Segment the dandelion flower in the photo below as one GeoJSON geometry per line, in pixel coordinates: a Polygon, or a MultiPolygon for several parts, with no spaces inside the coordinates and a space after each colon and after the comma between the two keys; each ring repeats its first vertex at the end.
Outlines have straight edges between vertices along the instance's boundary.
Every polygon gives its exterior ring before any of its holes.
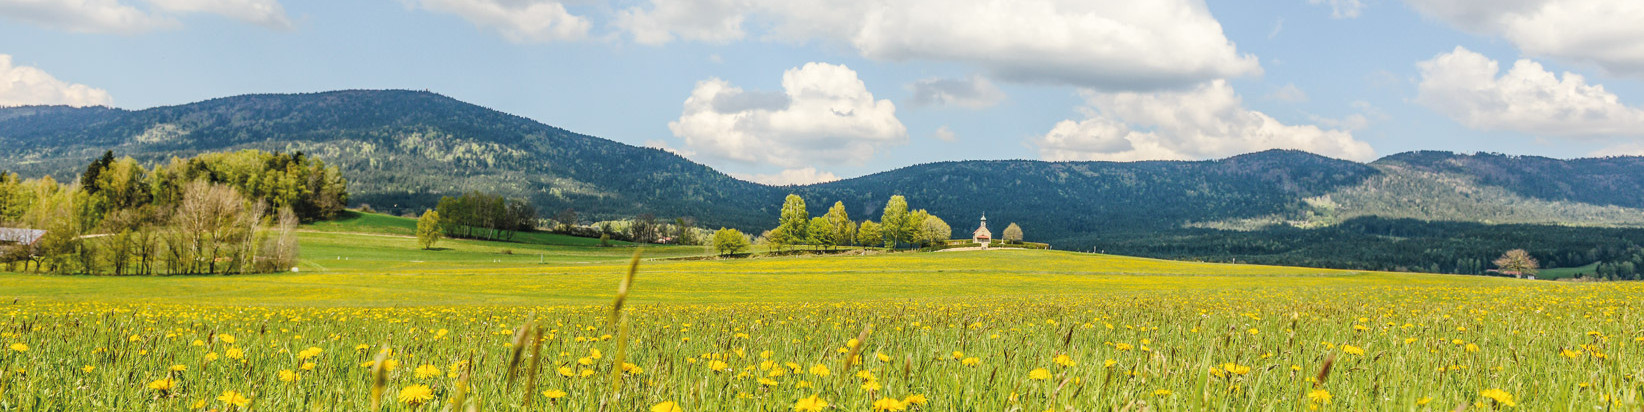
{"type": "Polygon", "coordinates": [[[682,412],[682,409],[675,402],[669,401],[665,401],[655,405],[650,408],[650,412],[682,412]]]}
{"type": "Polygon", "coordinates": [[[426,385],[416,384],[401,389],[397,395],[397,400],[402,403],[413,406],[417,406],[431,401],[435,399],[432,389],[426,385]]]}
{"type": "Polygon", "coordinates": [[[928,401],[926,397],[922,394],[915,394],[905,397],[903,400],[904,403],[910,405],[925,405],[928,401]]]}
{"type": "Polygon", "coordinates": [[[23,343],[14,343],[9,346],[9,349],[16,352],[25,352],[29,350],[29,346],[23,343]]]}
{"type": "Polygon", "coordinates": [[[1309,402],[1322,405],[1330,402],[1332,395],[1327,390],[1321,389],[1315,389],[1308,392],[1307,397],[1309,402]]]}
{"type": "Polygon", "coordinates": [[[310,347],[303,350],[298,353],[298,359],[304,360],[313,358],[318,356],[323,353],[323,349],[316,347],[310,347]]]}
{"type": "Polygon", "coordinates": [[[231,390],[226,390],[220,395],[216,399],[230,406],[239,407],[245,407],[249,405],[251,399],[249,399],[239,392],[231,390]]]}
{"type": "Polygon", "coordinates": [[[814,364],[808,371],[813,375],[821,377],[825,377],[829,376],[830,372],[829,368],[825,365],[821,364],[814,364]]]}
{"type": "Polygon", "coordinates": [[[1039,368],[1033,370],[1029,372],[1029,378],[1033,380],[1046,380],[1051,378],[1051,373],[1047,370],[1043,368],[1039,368]]]}
{"type": "Polygon", "coordinates": [[[176,372],[182,372],[187,371],[188,367],[185,365],[178,364],[174,364],[169,367],[169,371],[176,372]]]}
{"type": "Polygon", "coordinates": [[[231,344],[235,343],[236,339],[233,335],[227,334],[218,335],[218,340],[224,343],[231,344]]]}
{"type": "Polygon", "coordinates": [[[168,391],[175,387],[175,381],[170,378],[164,378],[150,382],[147,386],[150,390],[160,391],[163,392],[168,391]]]}
{"type": "Polygon", "coordinates": [[[1417,406],[1424,406],[1431,402],[1433,399],[1430,397],[1422,397],[1417,400],[1416,403],[1417,406]]]}
{"type": "Polygon", "coordinates": [[[976,366],[980,364],[980,359],[976,357],[968,357],[962,360],[961,359],[961,364],[965,366],[976,366]]]}
{"type": "Polygon", "coordinates": [[[1345,353],[1353,355],[1357,355],[1361,356],[1365,354],[1364,349],[1353,345],[1344,344],[1340,347],[1345,353]]]}
{"type": "Polygon", "coordinates": [[[433,365],[429,365],[425,364],[416,368],[414,371],[414,376],[418,379],[427,379],[437,377],[441,375],[441,371],[433,365]]]}
{"type": "Polygon", "coordinates": [[[907,406],[901,401],[897,399],[886,397],[888,398],[882,398],[872,403],[871,407],[873,411],[901,411],[906,410],[907,406]]]}
{"type": "Polygon", "coordinates": [[[562,390],[554,389],[550,389],[543,392],[542,391],[542,395],[552,400],[556,400],[564,397],[568,394],[562,390]]]}
{"type": "Polygon", "coordinates": [[[1173,392],[1167,389],[1157,389],[1152,393],[1156,396],[1162,397],[1171,395],[1173,392]]]}
{"type": "Polygon", "coordinates": [[[809,397],[800,399],[794,404],[793,409],[797,412],[819,412],[828,407],[828,403],[825,401],[819,398],[819,395],[813,395],[809,397]]]}
{"type": "Polygon", "coordinates": [[[1500,405],[1510,407],[1516,406],[1516,403],[1512,394],[1499,389],[1492,388],[1481,391],[1480,395],[1491,400],[1500,405]]]}
{"type": "Polygon", "coordinates": [[[1077,362],[1072,359],[1072,358],[1065,354],[1060,354],[1053,358],[1053,363],[1063,367],[1070,367],[1075,366],[1077,362]]]}
{"type": "Polygon", "coordinates": [[[280,381],[285,382],[294,382],[299,379],[299,375],[295,372],[291,370],[280,370],[277,374],[280,381]]]}

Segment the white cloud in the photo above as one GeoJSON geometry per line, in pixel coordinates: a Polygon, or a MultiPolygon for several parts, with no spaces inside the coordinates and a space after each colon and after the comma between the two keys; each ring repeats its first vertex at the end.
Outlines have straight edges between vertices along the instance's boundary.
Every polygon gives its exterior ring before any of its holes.
{"type": "Polygon", "coordinates": [[[1267,95],[1266,98],[1274,100],[1292,103],[1299,103],[1309,101],[1308,95],[1298,87],[1293,84],[1287,84],[1267,95]]]}
{"type": "Polygon", "coordinates": [[[1332,18],[1341,19],[1350,19],[1358,17],[1365,6],[1363,2],[1359,0],[1308,0],[1308,4],[1319,5],[1328,5],[1332,11],[1332,18]]]}
{"type": "Polygon", "coordinates": [[[292,24],[288,18],[282,5],[277,0],[146,0],[151,4],[163,10],[175,12],[201,12],[215,14],[274,29],[286,30],[292,28],[292,24]]]}
{"type": "Polygon", "coordinates": [[[717,78],[698,82],[690,97],[685,100],[680,118],[668,124],[674,135],[683,139],[687,148],[712,157],[740,162],[776,165],[788,168],[802,168],[817,162],[861,162],[871,157],[879,147],[905,142],[907,130],[896,117],[894,104],[887,100],[875,100],[854,71],[845,66],[813,62],[784,72],[781,94],[744,90],[717,78]]]}
{"type": "Polygon", "coordinates": [[[1441,54],[1432,59],[1418,63],[1421,79],[1415,101],[1443,114],[1471,128],[1482,130],[1507,130],[1547,136],[1586,137],[1613,136],[1644,136],[1644,110],[1624,105],[1601,85],[1589,85],[1581,75],[1565,72],[1561,78],[1530,59],[1519,59],[1507,73],[1501,73],[1497,61],[1459,46],[1451,52],[1441,54]]]}
{"type": "Polygon", "coordinates": [[[1446,21],[1464,30],[1480,34],[1503,37],[1529,55],[1557,58],[1561,60],[1594,64],[1608,72],[1634,76],[1644,76],[1644,42],[1639,41],[1644,35],[1644,2],[1604,0],[1406,0],[1412,7],[1426,15],[1446,21]]]}
{"type": "Polygon", "coordinates": [[[947,126],[943,125],[933,132],[932,137],[943,142],[953,142],[957,141],[957,137],[953,131],[947,126]]]}
{"type": "Polygon", "coordinates": [[[1214,80],[1188,90],[1147,93],[1133,92],[1109,93],[1086,91],[1086,119],[1060,121],[1047,134],[1032,140],[1045,160],[1100,160],[1123,161],[1162,159],[1186,160],[1222,157],[1269,149],[1296,149],[1333,157],[1364,161],[1373,158],[1374,150],[1366,143],[1354,139],[1350,132],[1341,130],[1326,130],[1310,125],[1286,125],[1263,113],[1244,108],[1241,99],[1224,80],[1214,80]]]}
{"type": "Polygon", "coordinates": [[[49,28],[80,33],[102,33],[135,34],[157,29],[177,27],[179,23],[174,19],[150,14],[116,0],[0,0],[0,16],[49,28]]]}
{"type": "Polygon", "coordinates": [[[1189,86],[1206,80],[1262,73],[1256,57],[1239,53],[1201,0],[901,0],[653,0],[650,9],[630,9],[622,13],[632,22],[623,24],[639,43],[662,44],[676,36],[714,41],[742,38],[744,24],[770,28],[767,38],[803,41],[815,38],[849,44],[865,57],[886,61],[929,60],[975,64],[997,79],[1021,82],[1063,84],[1108,90],[1139,90],[1189,86]],[[748,24],[749,17],[765,17],[764,24],[748,24]]]}
{"type": "Polygon", "coordinates": [[[26,105],[66,105],[78,107],[104,105],[112,105],[112,99],[106,91],[81,84],[72,84],[59,80],[42,70],[29,66],[13,66],[11,55],[0,54],[0,107],[26,105]]]}
{"type": "Polygon", "coordinates": [[[293,26],[278,0],[145,0],[151,10],[145,11],[117,0],[0,0],[0,16],[55,29],[83,33],[137,34],[154,30],[175,28],[182,26],[175,18],[177,14],[206,13],[219,15],[274,29],[286,30],[293,26]]]}
{"type": "Polygon", "coordinates": [[[586,18],[569,13],[561,2],[553,0],[420,0],[418,4],[425,9],[459,16],[479,27],[495,29],[506,39],[516,43],[541,43],[582,39],[586,37],[592,25],[586,18]]]}
{"type": "Polygon", "coordinates": [[[976,75],[966,78],[934,78],[919,80],[909,86],[913,94],[911,102],[916,106],[955,106],[972,109],[981,109],[996,105],[1004,100],[1006,96],[1003,92],[984,77],[976,75]]]}
{"type": "Polygon", "coordinates": [[[1627,143],[1604,148],[1590,153],[1587,156],[1594,157],[1627,156],[1644,156],[1644,144],[1636,143],[1627,143]]]}
{"type": "Polygon", "coordinates": [[[776,174],[733,174],[731,176],[747,181],[777,186],[802,185],[835,181],[840,179],[831,172],[821,172],[814,168],[807,167],[798,169],[788,169],[776,174]]]}
{"type": "Polygon", "coordinates": [[[742,39],[745,35],[742,26],[745,17],[741,12],[747,8],[746,2],[741,0],[652,0],[650,9],[631,8],[618,12],[613,25],[629,33],[637,43],[649,45],[661,45],[671,42],[677,37],[687,40],[715,43],[723,43],[742,39]]]}

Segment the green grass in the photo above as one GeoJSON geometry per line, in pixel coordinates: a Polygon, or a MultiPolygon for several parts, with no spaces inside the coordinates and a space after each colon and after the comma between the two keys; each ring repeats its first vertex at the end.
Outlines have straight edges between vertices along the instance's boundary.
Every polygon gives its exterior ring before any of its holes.
{"type": "Polygon", "coordinates": [[[243,394],[255,410],[369,410],[377,348],[388,347],[384,411],[435,411],[450,407],[464,363],[472,367],[474,395],[480,410],[599,410],[641,411],[675,401],[686,411],[786,411],[813,395],[840,410],[869,410],[872,404],[926,398],[916,410],[1421,410],[1425,409],[1636,410],[1644,403],[1644,331],[1637,322],[1644,283],[1564,283],[1471,276],[1390,273],[1170,261],[1054,251],[1012,250],[713,260],[666,260],[706,253],[698,247],[648,247],[629,296],[626,326],[608,323],[615,289],[635,249],[449,240],[433,251],[418,250],[409,236],[347,230],[302,232],[303,259],[298,273],[192,277],[100,277],[0,274],[0,311],[0,410],[245,410],[219,399],[227,390],[243,394]],[[425,387],[433,394],[426,404],[402,401],[397,395],[425,387]],[[517,339],[514,332],[525,323],[540,327],[541,339],[517,339]],[[512,369],[520,378],[507,384],[514,355],[543,367],[512,369]],[[852,338],[859,337],[861,359],[847,365],[852,338]],[[168,378],[174,384],[163,392],[147,385],[168,378]],[[1335,359],[1324,382],[1315,382],[1328,359],[1335,359]],[[541,393],[550,389],[567,393],[554,400],[541,393]],[[624,375],[614,391],[610,375],[624,375]]]}
{"type": "MultiPolygon", "coordinates": [[[[364,233],[414,236],[417,223],[416,219],[376,213],[371,213],[348,210],[331,220],[313,222],[303,225],[302,229],[310,231],[345,233],[364,233]]],[[[506,243],[518,243],[544,245],[575,246],[598,246],[600,242],[598,238],[585,238],[545,232],[520,232],[506,243]]],[[[612,240],[611,244],[618,246],[630,246],[632,243],[612,240]]]]}
{"type": "Polygon", "coordinates": [[[1594,275],[1598,266],[1598,262],[1578,267],[1558,268],[1551,268],[1543,269],[1536,275],[1538,279],[1553,280],[1568,278],[1572,278],[1579,274],[1584,274],[1588,276],[1594,275]]]}

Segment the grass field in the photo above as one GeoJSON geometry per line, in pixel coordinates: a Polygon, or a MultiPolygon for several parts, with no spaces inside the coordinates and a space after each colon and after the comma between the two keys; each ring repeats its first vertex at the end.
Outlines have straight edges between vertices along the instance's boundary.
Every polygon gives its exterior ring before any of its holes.
{"type": "Polygon", "coordinates": [[[383,410],[445,410],[463,398],[482,410],[665,410],[668,402],[686,411],[889,410],[1325,410],[1586,409],[1638,410],[1644,402],[1644,328],[1637,302],[1644,285],[1633,283],[1569,284],[1480,277],[1362,272],[1194,263],[1028,250],[726,260],[665,260],[705,253],[697,247],[646,248],[620,321],[612,324],[612,302],[634,249],[536,241],[532,244],[447,240],[439,251],[415,251],[413,240],[359,223],[302,232],[304,259],[298,273],[238,276],[117,278],[0,274],[0,353],[0,410],[370,410],[375,372],[380,370],[383,410]]]}

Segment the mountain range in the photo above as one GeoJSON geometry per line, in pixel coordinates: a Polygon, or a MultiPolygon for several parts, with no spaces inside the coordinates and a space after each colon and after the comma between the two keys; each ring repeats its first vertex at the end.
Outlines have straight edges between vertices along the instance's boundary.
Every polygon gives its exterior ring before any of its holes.
{"type": "Polygon", "coordinates": [[[1421,151],[1394,154],[1366,164],[1295,151],[1272,150],[1207,161],[1079,162],[988,160],[928,163],[822,184],[778,187],[743,181],[670,152],[583,135],[429,92],[394,90],[350,90],[318,93],[244,95],[142,110],[40,106],[0,108],[0,167],[27,177],[72,177],[107,149],[149,163],[203,152],[244,149],[306,153],[340,168],[349,181],[353,202],[396,214],[421,212],[443,196],[478,190],[531,199],[545,215],[571,207],[589,219],[619,219],[647,212],[663,218],[691,217],[706,227],[733,227],[756,232],[775,226],[783,196],[793,192],[805,197],[814,216],[840,200],[854,219],[876,218],[887,197],[905,195],[911,205],[946,219],[962,238],[985,213],[994,224],[1019,223],[1029,239],[1080,250],[1120,245],[1134,236],[1225,234],[1339,228],[1366,218],[1397,221],[1605,228],[1644,228],[1644,157],[1617,157],[1562,160],[1542,157],[1421,151]]]}

